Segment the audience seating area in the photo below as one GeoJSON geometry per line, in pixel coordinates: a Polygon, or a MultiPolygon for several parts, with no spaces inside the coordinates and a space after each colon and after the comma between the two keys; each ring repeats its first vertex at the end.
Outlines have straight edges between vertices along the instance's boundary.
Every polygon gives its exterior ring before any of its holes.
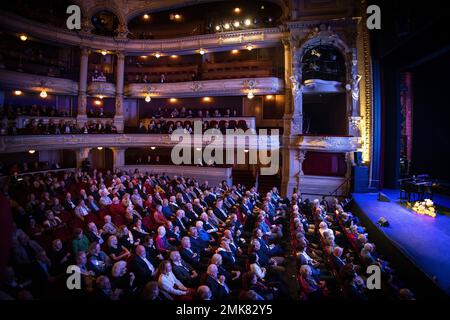
{"type": "Polygon", "coordinates": [[[369,241],[369,236],[357,217],[344,209],[349,200],[340,204],[335,198],[330,205],[326,200],[303,201],[294,193],[292,201],[292,213],[290,221],[291,244],[296,257],[298,272],[297,276],[301,299],[306,300],[335,299],[370,300],[375,299],[391,299],[410,300],[414,299],[413,293],[395,276],[395,272],[376,250],[375,245],[369,241]],[[381,290],[370,290],[367,285],[368,277],[373,274],[366,271],[369,266],[375,266],[381,269],[381,290]]]}
{"type": "Polygon", "coordinates": [[[140,299],[145,300],[227,300],[232,299],[255,300],[289,299],[285,270],[286,233],[288,205],[275,188],[266,195],[259,195],[255,187],[246,189],[243,185],[229,186],[225,182],[214,186],[188,178],[151,175],[141,172],[101,172],[83,165],[81,169],[66,172],[31,174],[19,179],[12,178],[2,189],[10,203],[15,224],[11,254],[11,263],[2,279],[0,290],[14,298],[116,300],[140,299]],[[82,275],[82,290],[66,290],[65,285],[67,277],[66,270],[69,265],[77,265],[82,275]]]}

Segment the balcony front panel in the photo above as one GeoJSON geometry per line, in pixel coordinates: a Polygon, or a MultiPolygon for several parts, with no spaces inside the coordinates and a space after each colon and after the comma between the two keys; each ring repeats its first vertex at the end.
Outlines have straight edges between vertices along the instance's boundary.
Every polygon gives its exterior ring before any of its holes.
{"type": "Polygon", "coordinates": [[[28,34],[33,37],[56,43],[63,43],[69,45],[83,46],[111,51],[124,51],[128,53],[139,54],[148,54],[153,52],[174,53],[192,53],[196,52],[201,48],[208,51],[222,51],[240,47],[243,49],[250,43],[256,47],[269,47],[278,45],[285,34],[278,28],[271,28],[233,31],[220,33],[177,38],[161,40],[132,40],[124,38],[116,38],[112,42],[110,37],[104,37],[77,31],[71,31],[37,22],[0,10],[0,25],[3,29],[28,34]]]}
{"type": "Polygon", "coordinates": [[[231,96],[247,95],[250,86],[254,95],[273,94],[282,93],[284,89],[283,80],[275,77],[266,77],[264,78],[226,79],[224,80],[197,81],[174,83],[129,84],[125,86],[125,94],[130,97],[143,98],[148,92],[152,97],[159,98],[182,97],[220,96],[226,95],[231,96]]]}
{"type": "MultiPolygon", "coordinates": [[[[194,135],[187,134],[177,138],[167,134],[64,134],[62,135],[34,135],[12,136],[4,136],[0,137],[0,153],[5,153],[26,152],[29,150],[53,150],[83,148],[110,147],[128,148],[131,147],[138,147],[148,148],[153,146],[158,147],[172,147],[176,145],[183,147],[192,147],[197,145],[197,139],[194,140],[194,135]]],[[[244,144],[240,147],[252,150],[256,150],[279,149],[280,143],[277,136],[263,135],[259,135],[251,138],[242,138],[244,144]]],[[[236,137],[224,136],[223,141],[224,148],[227,146],[234,146],[239,141],[236,137]]],[[[202,144],[203,147],[211,143],[209,138],[204,138],[202,144]]]]}
{"type": "Polygon", "coordinates": [[[16,89],[26,89],[32,91],[39,92],[44,89],[50,94],[71,95],[76,95],[78,92],[78,83],[74,81],[67,79],[44,76],[37,75],[5,70],[0,70],[0,84],[3,88],[16,89]]]}
{"type": "Polygon", "coordinates": [[[338,152],[352,152],[356,151],[361,148],[361,143],[357,137],[345,136],[310,136],[305,135],[297,137],[296,145],[302,150],[309,151],[338,152]]]}

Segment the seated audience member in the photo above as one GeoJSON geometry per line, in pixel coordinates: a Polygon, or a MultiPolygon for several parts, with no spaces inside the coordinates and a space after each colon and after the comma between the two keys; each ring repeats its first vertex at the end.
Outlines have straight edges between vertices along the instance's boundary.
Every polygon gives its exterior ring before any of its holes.
{"type": "Polygon", "coordinates": [[[175,276],[172,271],[172,266],[169,260],[165,260],[160,263],[158,270],[159,272],[159,276],[158,283],[160,289],[169,294],[176,299],[181,296],[189,297],[192,293],[192,290],[184,286],[175,276]]]}
{"type": "Polygon", "coordinates": [[[107,241],[107,245],[105,251],[113,262],[118,262],[116,261],[124,260],[130,257],[130,251],[125,247],[119,244],[117,237],[113,235],[110,235],[107,241]]]}
{"type": "Polygon", "coordinates": [[[210,264],[207,269],[204,285],[208,286],[211,290],[212,294],[212,300],[223,300],[229,297],[231,291],[225,282],[225,276],[222,275],[218,276],[218,267],[214,264],[210,264]]]}

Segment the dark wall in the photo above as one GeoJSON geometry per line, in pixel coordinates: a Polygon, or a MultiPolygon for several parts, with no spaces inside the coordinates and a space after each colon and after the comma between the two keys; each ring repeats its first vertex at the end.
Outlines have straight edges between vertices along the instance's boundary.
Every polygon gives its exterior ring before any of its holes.
{"type": "Polygon", "coordinates": [[[347,124],[346,97],[345,92],[341,94],[328,94],[309,96],[305,95],[305,98],[303,106],[304,118],[304,123],[303,127],[304,133],[314,134],[347,135],[347,124]]]}
{"type": "Polygon", "coordinates": [[[450,152],[450,103],[448,99],[448,82],[450,71],[450,53],[442,56],[438,59],[422,66],[413,71],[413,126],[412,169],[412,174],[428,173],[435,178],[450,180],[450,170],[449,166],[450,152]]]}

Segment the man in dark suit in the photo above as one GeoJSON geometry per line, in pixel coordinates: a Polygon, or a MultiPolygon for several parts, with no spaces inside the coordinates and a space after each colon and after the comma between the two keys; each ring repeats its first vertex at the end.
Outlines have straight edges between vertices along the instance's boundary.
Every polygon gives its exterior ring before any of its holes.
{"type": "Polygon", "coordinates": [[[333,263],[335,267],[336,270],[339,271],[343,268],[342,267],[346,265],[346,263],[342,258],[343,249],[339,247],[335,247],[333,251],[333,263]]]}
{"type": "MultiPolygon", "coordinates": [[[[191,224],[195,222],[199,217],[199,213],[196,212],[193,207],[192,203],[187,203],[185,207],[185,215],[187,219],[188,219],[191,224]]],[[[200,213],[201,215],[201,212],[200,213]]]]}
{"type": "Polygon", "coordinates": [[[214,203],[217,199],[215,195],[207,190],[206,190],[204,194],[205,196],[204,200],[207,204],[208,206],[212,207],[214,203]]]}
{"type": "Polygon", "coordinates": [[[180,210],[177,210],[175,218],[173,221],[173,225],[179,228],[181,236],[182,235],[186,235],[188,232],[188,222],[186,218],[185,217],[185,213],[183,210],[179,209],[180,210]]]}
{"type": "Polygon", "coordinates": [[[176,251],[171,251],[170,258],[172,262],[172,271],[177,279],[181,281],[185,286],[190,287],[198,287],[199,283],[199,277],[197,272],[189,265],[183,261],[181,257],[180,252],[176,251]]]}
{"type": "Polygon", "coordinates": [[[222,201],[221,199],[216,201],[216,204],[213,210],[214,213],[216,217],[222,221],[226,221],[228,216],[228,215],[227,211],[223,208],[223,199],[222,201]]]}
{"type": "Polygon", "coordinates": [[[201,266],[200,253],[194,250],[191,246],[190,238],[186,236],[184,237],[183,237],[181,241],[181,245],[180,254],[183,260],[187,262],[190,265],[197,269],[201,266]]]}
{"type": "Polygon", "coordinates": [[[224,239],[222,239],[219,248],[217,249],[217,253],[221,255],[223,264],[226,269],[231,270],[234,266],[236,263],[236,258],[233,253],[229,246],[227,241],[224,239]]]}
{"type": "Polygon", "coordinates": [[[135,274],[136,278],[136,285],[141,288],[152,279],[156,272],[155,268],[147,258],[146,251],[145,247],[141,245],[137,245],[135,254],[131,258],[128,263],[128,269],[135,274]]]}
{"type": "Polygon", "coordinates": [[[208,286],[211,290],[212,294],[212,298],[215,300],[223,300],[229,296],[230,290],[225,282],[225,275],[218,276],[218,267],[214,264],[210,264],[208,267],[205,282],[204,284],[208,286]]]}

